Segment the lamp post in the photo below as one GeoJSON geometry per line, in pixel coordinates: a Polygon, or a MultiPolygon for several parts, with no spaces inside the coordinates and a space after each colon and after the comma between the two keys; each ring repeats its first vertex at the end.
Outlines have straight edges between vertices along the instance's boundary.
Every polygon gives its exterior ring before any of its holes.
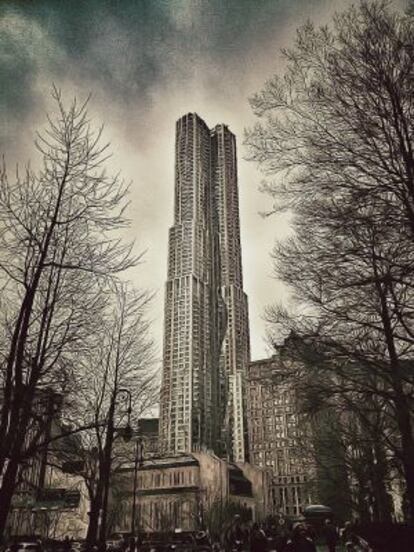
{"type": "Polygon", "coordinates": [[[131,532],[132,536],[135,536],[135,531],[136,511],[137,503],[136,505],[137,495],[138,471],[138,467],[142,465],[143,457],[143,445],[142,438],[138,437],[135,444],[134,461],[134,470],[133,493],[132,509],[131,518],[131,532]]]}
{"type": "Polygon", "coordinates": [[[132,406],[132,393],[127,389],[121,388],[114,390],[112,395],[108,415],[108,421],[107,436],[104,449],[103,467],[104,483],[104,488],[99,533],[98,540],[103,544],[106,539],[106,526],[108,506],[109,487],[112,458],[112,450],[116,429],[114,423],[114,419],[117,397],[122,394],[128,395],[127,424],[123,429],[123,437],[125,441],[129,441],[132,436],[131,420],[132,406]]]}

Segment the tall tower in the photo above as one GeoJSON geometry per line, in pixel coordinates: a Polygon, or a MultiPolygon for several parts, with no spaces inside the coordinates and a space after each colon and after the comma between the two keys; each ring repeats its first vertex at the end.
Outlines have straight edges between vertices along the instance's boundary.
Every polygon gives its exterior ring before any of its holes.
{"type": "Polygon", "coordinates": [[[214,157],[214,179],[220,241],[220,272],[221,294],[226,305],[227,325],[220,360],[220,371],[225,375],[226,391],[226,402],[225,430],[228,455],[235,461],[242,462],[246,460],[247,446],[247,426],[245,416],[245,387],[244,383],[250,359],[250,347],[247,297],[243,290],[243,284],[240,233],[236,143],[236,139],[225,124],[216,126],[212,134],[212,149],[214,157]]]}
{"type": "Polygon", "coordinates": [[[168,271],[165,298],[163,376],[161,392],[160,427],[160,439],[162,452],[172,454],[208,447],[221,455],[226,452],[236,460],[242,460],[244,444],[243,403],[243,380],[249,359],[247,299],[242,289],[242,283],[235,136],[222,124],[211,131],[202,119],[195,114],[187,114],[177,121],[176,127],[174,223],[169,232],[168,271]]]}

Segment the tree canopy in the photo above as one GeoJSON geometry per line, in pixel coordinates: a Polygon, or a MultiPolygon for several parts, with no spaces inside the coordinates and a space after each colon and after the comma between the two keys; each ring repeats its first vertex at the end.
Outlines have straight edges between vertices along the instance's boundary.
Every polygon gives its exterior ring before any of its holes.
{"type": "Polygon", "coordinates": [[[291,292],[291,304],[269,308],[268,318],[281,329],[305,337],[314,349],[329,357],[333,386],[341,383],[343,394],[351,388],[360,397],[375,395],[386,402],[392,412],[399,437],[398,457],[403,465],[412,518],[414,511],[414,446],[411,418],[413,371],[406,368],[413,362],[414,328],[413,324],[414,248],[414,166],[413,133],[414,25],[411,17],[391,10],[386,2],[364,1],[335,16],[330,26],[317,28],[310,22],[298,30],[294,47],[284,51],[286,72],[275,76],[250,100],[259,122],[245,133],[251,159],[259,164],[266,176],[264,189],[274,200],[270,212],[289,208],[293,213],[293,235],[275,247],[273,254],[277,276],[288,285],[291,292]]]}

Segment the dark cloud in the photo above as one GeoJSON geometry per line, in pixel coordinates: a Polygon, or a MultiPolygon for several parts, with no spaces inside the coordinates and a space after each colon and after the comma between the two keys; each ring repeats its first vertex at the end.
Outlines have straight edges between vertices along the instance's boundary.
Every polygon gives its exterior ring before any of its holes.
{"type": "Polygon", "coordinates": [[[194,73],[202,73],[206,63],[220,64],[223,59],[235,58],[240,59],[251,44],[272,32],[276,32],[289,16],[300,10],[301,1],[281,0],[158,0],[37,0],[32,2],[5,0],[0,4],[1,35],[0,44],[0,107],[3,133],[6,128],[10,139],[14,122],[23,121],[33,110],[42,106],[42,91],[37,84],[71,78],[74,82],[86,82],[109,96],[112,102],[128,105],[129,100],[139,98],[142,106],[150,101],[151,91],[167,82],[189,79],[194,73]]]}
{"type": "MultiPolygon", "coordinates": [[[[130,277],[138,287],[162,290],[165,283],[168,229],[172,215],[174,171],[174,125],[176,118],[189,111],[197,111],[211,126],[219,122],[227,123],[239,139],[239,181],[245,288],[249,296],[249,305],[253,358],[264,355],[261,337],[265,332],[262,315],[265,305],[283,296],[283,289],[271,280],[271,265],[267,253],[273,247],[275,234],[282,237],[288,228],[288,221],[259,218],[257,212],[268,211],[268,198],[257,191],[261,177],[253,165],[243,160],[242,136],[244,126],[254,123],[247,100],[248,96],[261,89],[265,80],[280,69],[279,49],[290,45],[296,27],[310,17],[320,24],[328,23],[335,8],[341,10],[355,0],[12,0],[0,0],[0,153],[5,152],[10,166],[12,161],[33,158],[32,132],[44,123],[44,111],[50,107],[48,96],[52,81],[62,90],[66,99],[74,95],[84,97],[91,91],[90,115],[96,123],[106,122],[104,138],[112,143],[114,155],[108,164],[108,171],[121,171],[127,182],[132,180],[130,213],[132,225],[128,232],[137,242],[137,254],[147,249],[146,262],[130,277]]],[[[153,306],[154,338],[162,344],[163,297],[160,291],[153,306]]]]}

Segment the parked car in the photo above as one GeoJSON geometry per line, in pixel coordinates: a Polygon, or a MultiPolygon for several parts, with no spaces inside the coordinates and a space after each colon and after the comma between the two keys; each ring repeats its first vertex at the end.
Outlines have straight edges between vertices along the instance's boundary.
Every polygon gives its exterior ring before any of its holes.
{"type": "Polygon", "coordinates": [[[43,549],[40,540],[29,539],[31,540],[21,539],[23,540],[18,540],[8,546],[7,552],[43,552],[43,549]]]}

